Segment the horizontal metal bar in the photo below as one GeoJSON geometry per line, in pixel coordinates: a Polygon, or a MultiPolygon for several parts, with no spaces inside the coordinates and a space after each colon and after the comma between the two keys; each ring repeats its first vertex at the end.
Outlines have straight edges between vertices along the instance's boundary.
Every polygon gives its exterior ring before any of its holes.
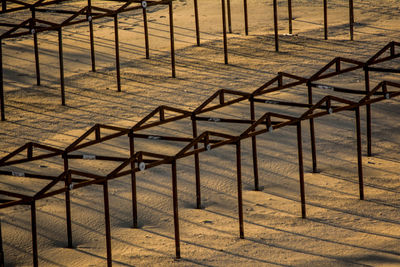
{"type": "Polygon", "coordinates": [[[198,121],[204,121],[215,122],[232,123],[246,124],[250,124],[254,121],[250,120],[236,119],[216,118],[218,117],[201,117],[195,116],[194,119],[198,121]]]}
{"type": "Polygon", "coordinates": [[[74,155],[68,154],[67,158],[70,159],[78,159],[95,160],[113,161],[125,161],[129,158],[117,157],[96,155],[90,154],[74,155]]]}
{"type": "Polygon", "coordinates": [[[400,69],[391,69],[387,68],[371,67],[367,67],[365,68],[369,71],[379,72],[392,73],[400,73],[400,69]]]}
{"type": "Polygon", "coordinates": [[[345,93],[354,94],[360,94],[364,95],[366,94],[365,90],[363,91],[351,89],[344,88],[330,85],[315,83],[311,83],[310,85],[315,88],[326,90],[328,90],[345,93]]]}

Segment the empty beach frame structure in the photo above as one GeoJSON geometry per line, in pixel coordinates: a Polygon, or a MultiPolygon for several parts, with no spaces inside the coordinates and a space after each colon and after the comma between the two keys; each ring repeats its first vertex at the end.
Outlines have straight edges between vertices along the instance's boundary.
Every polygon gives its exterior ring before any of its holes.
{"type": "Polygon", "coordinates": [[[83,6],[76,6],[75,10],[66,8],[64,9],[57,8],[57,5],[69,0],[39,0],[32,4],[28,4],[15,0],[2,1],[3,6],[0,14],[14,13],[29,10],[29,16],[25,15],[22,17],[29,17],[18,23],[0,23],[0,26],[7,30],[0,35],[0,92],[1,120],[5,121],[4,100],[4,90],[3,67],[2,60],[3,56],[1,42],[2,40],[33,35],[37,86],[41,83],[40,74],[38,33],[52,31],[58,32],[58,42],[61,100],[62,105],[65,105],[64,63],[63,60],[63,42],[62,31],[64,27],[85,23],[89,24],[89,31],[91,58],[91,70],[96,72],[95,53],[95,43],[93,27],[93,21],[107,17],[113,18],[114,22],[114,33],[117,85],[117,91],[121,91],[120,58],[119,47],[118,16],[120,13],[143,9],[145,50],[146,58],[150,55],[148,26],[147,23],[147,8],[152,6],[163,5],[168,5],[169,9],[169,18],[171,57],[171,65],[172,77],[176,77],[175,70],[174,28],[173,23],[173,15],[172,0],[156,0],[152,1],[130,0],[124,0],[114,9],[100,7],[93,5],[91,0],[87,0],[87,5],[83,6]],[[56,22],[37,18],[37,13],[56,13],[64,16],[62,22],[56,22]],[[13,7],[7,8],[6,2],[14,4],[13,7]]]}
{"type": "MultiPolygon", "coordinates": [[[[341,112],[354,112],[356,129],[357,149],[358,184],[359,198],[364,200],[364,191],[361,138],[360,109],[367,106],[367,119],[368,153],[371,153],[371,105],[400,95],[400,83],[383,80],[371,88],[369,82],[369,72],[399,73],[398,69],[379,67],[379,63],[388,62],[400,57],[400,43],[390,42],[366,62],[338,57],[334,59],[309,78],[302,77],[281,72],[275,77],[251,93],[220,89],[192,111],[165,106],[160,106],[146,116],[131,128],[126,128],[100,124],[95,125],[64,149],[55,148],[51,146],[29,142],[0,159],[0,176],[7,176],[13,179],[30,179],[38,181],[49,181],[32,195],[6,190],[0,190],[0,209],[21,205],[29,205],[31,213],[33,266],[38,266],[37,226],[36,221],[36,206],[37,201],[64,193],[65,200],[67,243],[68,248],[73,248],[72,234],[71,199],[70,192],[90,185],[99,185],[103,187],[103,192],[107,262],[108,266],[112,266],[111,232],[108,182],[119,177],[130,177],[132,198],[132,219],[134,228],[138,228],[138,219],[136,191],[136,176],[138,172],[166,164],[171,166],[173,213],[176,258],[181,258],[179,225],[177,164],[181,158],[194,157],[196,192],[196,207],[201,209],[200,155],[225,145],[233,145],[236,152],[237,200],[240,238],[244,238],[241,157],[242,140],[251,138],[254,175],[254,190],[260,190],[259,183],[257,157],[257,137],[288,126],[296,127],[301,210],[301,217],[306,219],[306,207],[303,160],[302,133],[302,125],[308,120],[310,131],[313,172],[317,172],[317,160],[314,124],[315,119],[341,112]],[[322,84],[321,80],[356,71],[361,71],[365,78],[365,86],[360,90],[337,87],[333,85],[322,84]],[[83,149],[96,147],[115,138],[127,138],[126,156],[86,154],[83,149]],[[143,130],[156,130],[156,127],[185,119],[190,120],[192,136],[160,135],[156,132],[144,134],[143,130]],[[35,172],[22,172],[18,166],[51,158],[60,159],[62,168],[57,176],[45,173],[40,169],[35,172]],[[94,160],[115,162],[118,166],[101,175],[75,169],[73,160],[94,160]],[[183,143],[176,153],[166,154],[145,150],[136,150],[139,140],[151,140],[158,143],[154,150],[163,142],[183,143]],[[218,131],[208,130],[198,133],[198,125],[199,121],[217,124],[234,124],[247,125],[245,130],[233,135],[218,131]],[[209,113],[238,103],[248,103],[248,117],[237,119],[239,113],[227,118],[206,116],[209,113]],[[273,100],[268,97],[269,93],[303,87],[307,99],[298,102],[273,100]],[[296,116],[273,112],[266,112],[256,118],[256,105],[274,105],[301,108],[300,114],[296,116]],[[317,89],[335,92],[344,96],[349,95],[362,96],[356,100],[331,95],[327,95],[315,101],[312,92],[317,89]]],[[[2,241],[0,238],[0,250],[2,241]]]]}
{"type": "MultiPolygon", "coordinates": [[[[32,35],[34,48],[36,84],[41,85],[38,37],[38,33],[53,31],[58,32],[58,41],[59,73],[61,97],[61,104],[66,105],[64,74],[63,45],[63,40],[62,31],[64,27],[85,23],[89,24],[90,53],[91,61],[91,71],[96,72],[95,47],[95,43],[93,25],[93,21],[106,17],[110,17],[114,19],[114,32],[116,77],[117,85],[117,91],[121,91],[120,57],[119,48],[118,14],[125,12],[142,9],[144,26],[145,55],[147,59],[150,57],[149,36],[147,21],[147,8],[152,6],[163,5],[169,5],[169,16],[171,59],[171,67],[172,77],[176,77],[175,62],[174,33],[172,0],[129,0],[111,1],[114,3],[121,2],[115,9],[100,7],[92,4],[92,0],[87,0],[86,6],[78,6],[75,1],[76,8],[72,9],[69,7],[58,8],[57,4],[62,4],[70,0],[38,0],[32,3],[27,3],[17,0],[2,0],[2,7],[0,14],[16,13],[24,18],[18,23],[0,23],[0,26],[3,31],[0,36],[0,116],[2,121],[6,120],[5,113],[5,109],[3,59],[2,41],[9,39],[32,35]],[[52,13],[64,16],[62,22],[49,21],[37,18],[39,13],[52,13]]],[[[232,33],[231,0],[221,0],[223,44],[224,56],[224,62],[228,65],[228,43],[227,32],[232,33]]],[[[278,19],[278,7],[277,0],[273,0],[274,33],[275,45],[275,50],[279,52],[278,19]]],[[[194,6],[195,23],[196,33],[196,41],[198,46],[200,46],[200,28],[199,21],[198,0],[194,0],[194,6]]],[[[246,36],[249,32],[248,19],[248,5],[247,0],[243,0],[244,22],[246,36]]],[[[326,40],[328,37],[327,6],[327,0],[323,0],[324,27],[324,34],[326,40]]],[[[350,35],[352,41],[354,20],[353,1],[349,0],[350,26],[350,35]]],[[[287,4],[288,8],[289,33],[292,34],[292,1],[288,0],[287,4]]]]}

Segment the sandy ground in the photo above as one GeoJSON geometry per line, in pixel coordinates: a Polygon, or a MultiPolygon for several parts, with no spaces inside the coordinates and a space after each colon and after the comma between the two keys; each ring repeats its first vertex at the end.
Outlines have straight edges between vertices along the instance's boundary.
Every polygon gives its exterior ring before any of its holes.
{"type": "MultiPolygon", "coordinates": [[[[398,155],[400,144],[399,100],[394,99],[374,105],[373,110],[373,157],[363,157],[366,201],[358,200],[356,148],[354,114],[345,112],[316,120],[316,127],[319,174],[311,174],[311,157],[307,123],[303,128],[306,190],[308,219],[301,219],[300,212],[296,138],[295,128],[286,128],[258,137],[261,192],[253,192],[253,183],[250,141],[244,141],[242,155],[245,222],[245,240],[239,239],[237,215],[235,154],[233,147],[226,146],[201,155],[203,209],[195,210],[195,190],[193,158],[178,160],[178,185],[182,259],[174,260],[174,249],[170,166],[158,167],[138,174],[139,229],[132,229],[129,176],[110,182],[113,264],[117,266],[224,266],[400,266],[400,163],[398,155]]],[[[355,1],[355,41],[349,41],[347,1],[329,1],[329,40],[323,40],[321,3],[309,0],[294,1],[294,36],[287,35],[287,12],[285,2],[279,1],[280,53],[274,51],[272,20],[272,1],[249,0],[249,36],[244,36],[242,1],[232,0],[233,33],[228,35],[229,65],[223,65],[220,1],[202,0],[199,5],[202,46],[196,46],[192,1],[174,1],[177,79],[170,78],[168,10],[164,8],[149,9],[151,59],[145,59],[141,13],[120,15],[122,92],[116,92],[114,61],[113,21],[108,19],[95,22],[97,73],[90,72],[88,26],[67,27],[64,31],[64,41],[67,106],[62,106],[59,94],[57,38],[55,33],[39,34],[42,86],[35,86],[33,47],[31,39],[6,40],[3,47],[7,121],[0,124],[0,157],[29,141],[33,141],[64,148],[96,122],[126,127],[131,126],[159,105],[166,105],[191,110],[220,88],[251,92],[270,79],[280,70],[306,77],[310,76],[337,55],[365,61],[388,42],[400,40],[400,4],[394,0],[370,1],[355,1]]],[[[39,259],[42,266],[102,266],[106,265],[102,188],[94,186],[72,191],[72,208],[74,249],[66,249],[65,213],[62,195],[37,202],[39,259]]],[[[31,266],[30,211],[23,206],[1,210],[1,215],[6,266],[31,266]]],[[[124,156],[128,154],[126,138],[119,138],[83,152],[124,156]]],[[[1,176],[0,188],[32,193],[44,183],[1,176]]],[[[52,175],[63,170],[61,159],[50,159],[19,168],[52,175]]],[[[334,78],[326,83],[357,89],[364,88],[362,71],[334,78]]],[[[113,169],[115,164],[90,161],[72,161],[73,168],[103,174],[113,169]]],[[[158,133],[191,136],[190,120],[183,121],[155,129],[158,133]]],[[[183,144],[140,142],[137,148],[173,154],[183,144]]],[[[213,115],[237,118],[248,118],[248,103],[242,103],[219,111],[213,115]]],[[[306,101],[305,87],[274,94],[270,98],[306,101]]],[[[201,123],[199,131],[211,129],[237,135],[244,126],[201,123]]],[[[300,110],[258,105],[257,115],[272,111],[301,114],[300,110]]],[[[371,76],[371,86],[383,79],[399,81],[398,75],[376,75],[371,76]]],[[[364,154],[366,150],[364,115],[362,116],[364,154]]],[[[315,91],[315,99],[322,97],[327,91],[315,91]]],[[[398,61],[389,65],[398,68],[398,61]]]]}

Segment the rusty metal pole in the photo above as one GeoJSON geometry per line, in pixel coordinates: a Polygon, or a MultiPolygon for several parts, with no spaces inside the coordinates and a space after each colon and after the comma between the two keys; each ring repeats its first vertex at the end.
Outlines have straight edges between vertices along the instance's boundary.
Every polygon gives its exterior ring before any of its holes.
{"type": "Polygon", "coordinates": [[[31,217],[32,243],[33,262],[33,266],[36,267],[38,266],[38,255],[37,236],[36,215],[36,211],[35,202],[34,199],[31,203],[31,217]]]}
{"type": "MultiPolygon", "coordinates": [[[[366,114],[367,134],[367,154],[369,157],[372,156],[372,138],[371,119],[372,121],[371,114],[371,104],[367,104],[366,107],[366,114]]],[[[370,84],[369,71],[367,67],[367,66],[364,67],[365,81],[365,89],[367,95],[370,91],[370,84]]]]}
{"type": "MultiPolygon", "coordinates": [[[[132,208],[133,224],[133,228],[138,228],[137,211],[137,201],[136,182],[135,162],[135,160],[131,160],[131,181],[132,201],[132,208]]],[[[135,154],[134,145],[134,136],[133,131],[129,133],[130,153],[130,157],[133,158],[135,154]]]]}
{"type": "Polygon", "coordinates": [[[195,20],[196,32],[196,36],[197,46],[200,46],[200,33],[199,22],[198,5],[198,0],[194,0],[194,4],[195,20]]]}
{"type": "Polygon", "coordinates": [[[278,27],[278,15],[277,4],[277,0],[273,0],[273,5],[274,21],[274,25],[275,43],[275,49],[277,53],[279,50],[279,44],[278,27]]]}
{"type": "MultiPolygon", "coordinates": [[[[252,136],[251,141],[252,139],[252,149],[253,163],[254,181],[254,185],[255,191],[259,191],[260,190],[259,185],[258,166],[257,151],[257,147],[256,136],[252,136]]],[[[251,121],[254,122],[255,120],[255,105],[253,99],[253,97],[252,97],[248,100],[250,100],[250,107],[251,121]]]]}
{"type": "Polygon", "coordinates": [[[63,52],[62,33],[62,28],[59,28],[58,31],[59,50],[59,61],[60,77],[61,91],[62,105],[65,106],[65,92],[64,75],[64,71],[63,56],[63,52]]]}
{"type": "Polygon", "coordinates": [[[248,35],[248,15],[247,4],[247,0],[243,0],[244,6],[244,14],[245,30],[245,35],[248,35]]]}
{"type": "Polygon", "coordinates": [[[222,19],[223,33],[223,37],[224,55],[224,60],[225,64],[228,64],[228,60],[227,43],[227,38],[226,25],[225,4],[225,0],[221,0],[222,8],[222,19]]]}
{"type": "Polygon", "coordinates": [[[327,40],[328,38],[328,29],[327,12],[327,0],[323,0],[323,6],[324,22],[324,39],[327,40]]]}
{"type": "Polygon", "coordinates": [[[303,158],[302,139],[301,121],[300,120],[297,124],[297,133],[298,153],[299,175],[300,185],[301,204],[301,208],[302,218],[306,218],[306,210],[305,195],[304,176],[303,158]]]}
{"type": "MultiPolygon", "coordinates": [[[[199,154],[197,153],[194,154],[195,164],[195,168],[196,188],[196,207],[197,209],[201,209],[201,196],[200,177],[200,171],[199,154]]],[[[192,118],[192,124],[193,138],[197,138],[198,133],[197,130],[197,122],[195,118],[192,118]]],[[[194,146],[194,150],[198,149],[198,145],[197,142],[194,146]]]]}
{"type": "Polygon", "coordinates": [[[119,48],[119,44],[118,25],[118,17],[117,15],[118,14],[114,15],[114,25],[115,41],[115,45],[116,61],[116,65],[117,83],[117,91],[120,92],[121,92],[121,88],[120,73],[120,59],[119,48]]]}
{"type": "Polygon", "coordinates": [[[3,242],[2,235],[1,222],[1,218],[0,221],[0,267],[4,267],[5,266],[4,257],[3,242]]]}
{"type": "Polygon", "coordinates": [[[180,259],[181,258],[180,251],[180,244],[179,223],[178,205],[177,184],[177,174],[176,165],[176,161],[175,158],[172,162],[172,181],[173,201],[173,208],[174,218],[175,238],[176,258],[176,259],[180,259]]]}
{"type": "Polygon", "coordinates": [[[239,140],[236,144],[236,154],[237,172],[237,176],[238,204],[239,225],[239,231],[241,240],[242,239],[244,239],[244,234],[243,215],[243,207],[242,192],[242,188],[241,169],[241,144],[239,140]]]}
{"type": "Polygon", "coordinates": [[[106,240],[107,258],[107,266],[110,267],[112,266],[112,260],[111,241],[111,229],[110,222],[109,207],[108,188],[108,183],[106,180],[103,184],[104,205],[105,223],[106,240]]]}
{"type": "Polygon", "coordinates": [[[354,9],[353,0],[349,0],[349,11],[350,27],[350,40],[354,40],[353,36],[354,34],[354,9]]]}
{"type": "Polygon", "coordinates": [[[88,12],[87,10],[89,24],[90,42],[91,57],[92,71],[93,72],[97,71],[96,70],[95,63],[95,59],[94,40],[93,24],[92,13],[92,9],[91,0],[88,0],[88,12]]]}
{"type": "Polygon", "coordinates": [[[147,11],[147,3],[146,6],[143,6],[143,3],[142,5],[143,20],[144,26],[145,43],[145,47],[146,59],[149,59],[149,43],[148,28],[147,11]]]}
{"type": "Polygon", "coordinates": [[[67,228],[68,248],[73,248],[72,239],[72,233],[71,212],[70,196],[71,182],[71,175],[68,171],[69,167],[68,157],[66,152],[63,156],[64,158],[64,171],[67,172],[65,178],[65,187],[66,185],[67,189],[65,192],[65,198],[66,212],[67,228]]]}
{"type": "Polygon", "coordinates": [[[1,121],[5,121],[5,110],[4,103],[5,105],[4,96],[4,90],[3,71],[3,62],[2,43],[2,39],[0,39],[0,105],[1,117],[1,121]]]}
{"type": "Polygon", "coordinates": [[[288,12],[289,28],[289,34],[292,34],[293,33],[292,22],[293,18],[292,13],[292,1],[290,0],[288,0],[288,12]]]}
{"type": "Polygon", "coordinates": [[[232,33],[232,29],[231,14],[231,7],[230,0],[227,0],[227,9],[228,23],[228,27],[229,33],[232,33]]]}
{"type": "Polygon", "coordinates": [[[36,75],[37,85],[40,86],[40,72],[39,57],[38,46],[38,42],[37,35],[35,27],[36,23],[36,14],[34,6],[32,9],[31,7],[32,25],[33,36],[34,42],[34,51],[35,59],[36,75]]]}
{"type": "Polygon", "coordinates": [[[361,135],[360,116],[360,109],[358,106],[355,111],[356,115],[356,125],[357,145],[357,153],[358,167],[359,187],[359,194],[360,200],[364,200],[363,176],[362,161],[362,154],[361,135]]]}
{"type": "MultiPolygon", "coordinates": [[[[310,129],[311,148],[312,156],[312,169],[313,173],[317,173],[317,164],[316,147],[315,134],[314,123],[314,119],[312,118],[309,119],[310,129]]],[[[313,105],[312,87],[310,83],[310,82],[307,83],[308,91],[308,104],[313,105]]]]}
{"type": "Polygon", "coordinates": [[[172,77],[174,78],[176,77],[175,64],[175,55],[174,40],[174,36],[173,11],[172,1],[170,1],[169,4],[169,13],[170,31],[170,37],[171,55],[171,61],[172,73],[172,77]]]}

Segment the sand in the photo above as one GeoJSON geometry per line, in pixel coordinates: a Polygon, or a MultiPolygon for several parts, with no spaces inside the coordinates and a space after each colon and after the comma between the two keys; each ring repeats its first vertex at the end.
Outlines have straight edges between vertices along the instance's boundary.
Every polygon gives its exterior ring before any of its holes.
{"type": "MultiPolygon", "coordinates": [[[[354,113],[344,112],[316,120],[316,130],[319,173],[312,173],[308,123],[303,126],[303,137],[307,207],[307,219],[301,219],[295,128],[286,128],[258,137],[261,192],[254,192],[250,141],[243,141],[242,156],[245,240],[239,238],[237,215],[235,152],[233,147],[225,146],[201,155],[202,200],[203,210],[195,209],[194,160],[190,157],[178,161],[178,188],[182,259],[175,260],[170,166],[162,166],[139,173],[137,178],[138,196],[139,229],[132,229],[130,179],[125,177],[109,182],[113,263],[117,266],[340,266],[400,266],[400,163],[398,156],[400,142],[399,99],[392,99],[373,106],[373,157],[366,157],[365,112],[362,108],[363,156],[366,201],[358,200],[357,165],[354,113]]],[[[223,89],[251,92],[281,71],[309,77],[333,58],[339,56],[365,61],[391,40],[400,41],[400,3],[394,0],[372,1],[355,1],[355,41],[349,41],[347,1],[329,0],[329,40],[323,40],[322,3],[303,0],[294,2],[293,35],[288,35],[286,2],[279,1],[280,52],[274,52],[272,1],[249,1],[249,36],[244,35],[242,1],[232,1],[232,34],[228,34],[229,65],[224,64],[219,1],[204,0],[199,3],[201,35],[201,47],[196,46],[192,1],[174,1],[177,78],[170,78],[168,9],[164,8],[149,9],[150,59],[145,59],[141,13],[132,13],[120,15],[120,35],[122,92],[116,92],[114,61],[113,20],[107,19],[95,23],[97,73],[90,72],[88,26],[67,27],[64,31],[64,52],[67,106],[61,106],[59,90],[57,36],[54,32],[39,34],[42,86],[35,86],[33,46],[31,37],[3,41],[4,70],[7,121],[0,124],[0,157],[30,141],[64,148],[97,122],[126,127],[132,126],[160,104],[192,111],[216,90],[223,89]]],[[[39,263],[43,266],[106,266],[102,188],[94,186],[72,191],[73,249],[67,249],[63,195],[37,201],[39,263]]],[[[28,266],[32,265],[30,219],[29,207],[20,206],[1,210],[3,240],[6,266],[28,266]]],[[[33,193],[43,182],[1,176],[0,188],[33,193]]],[[[123,156],[128,154],[126,138],[119,138],[85,152],[123,156]]],[[[50,159],[18,167],[24,170],[54,174],[63,170],[61,159],[50,159]]],[[[330,79],[329,84],[363,90],[363,72],[359,71],[330,79]]],[[[104,174],[113,169],[115,164],[91,161],[71,162],[74,168],[104,174]]],[[[155,129],[160,133],[191,136],[190,119],[155,129]]],[[[138,142],[138,148],[174,154],[183,144],[149,142],[138,142]]],[[[241,118],[248,116],[248,102],[217,111],[214,116],[241,118]]],[[[305,101],[307,92],[303,86],[297,89],[273,94],[270,98],[305,101]]],[[[209,129],[234,134],[243,130],[245,126],[200,123],[200,132],[209,129]]],[[[256,107],[258,117],[267,111],[298,113],[297,109],[261,105],[256,107]]],[[[376,84],[383,79],[400,81],[395,74],[373,74],[370,85],[376,84]]],[[[317,91],[314,98],[325,96],[325,91],[317,91]]],[[[389,66],[399,68],[394,60],[389,66]]]]}

